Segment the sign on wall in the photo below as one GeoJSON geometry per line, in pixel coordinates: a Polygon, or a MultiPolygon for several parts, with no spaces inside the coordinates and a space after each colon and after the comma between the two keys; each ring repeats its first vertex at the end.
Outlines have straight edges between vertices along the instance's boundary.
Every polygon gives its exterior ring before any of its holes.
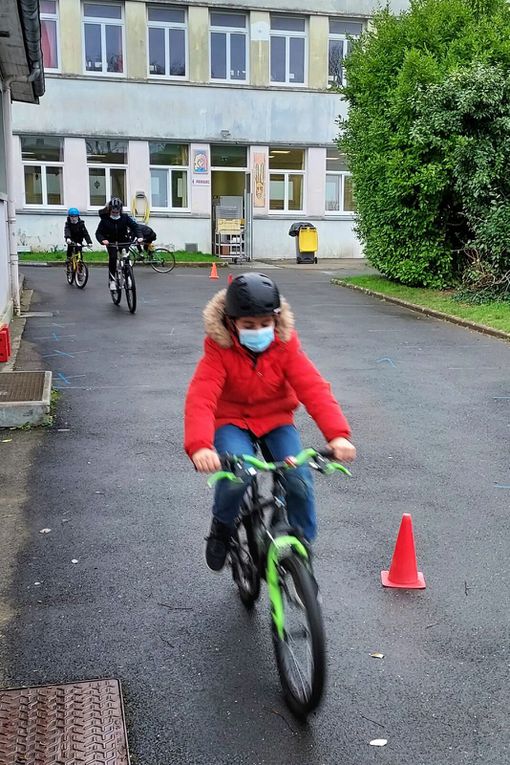
{"type": "Polygon", "coordinates": [[[263,153],[255,152],[253,156],[253,206],[258,208],[266,206],[266,155],[263,153]]]}
{"type": "Polygon", "coordinates": [[[192,185],[199,185],[206,186],[210,185],[209,162],[207,149],[203,148],[193,149],[193,164],[192,185]]]}

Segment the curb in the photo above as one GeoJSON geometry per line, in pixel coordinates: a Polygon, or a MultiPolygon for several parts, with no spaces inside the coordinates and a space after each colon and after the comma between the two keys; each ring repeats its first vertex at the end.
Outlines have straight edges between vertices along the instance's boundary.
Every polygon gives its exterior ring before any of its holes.
{"type": "MultiPolygon", "coordinates": [[[[63,268],[65,265],[65,261],[52,261],[48,262],[36,261],[24,261],[19,261],[20,265],[30,267],[48,268],[59,267],[63,268]]],[[[181,267],[188,268],[204,268],[211,267],[214,261],[209,262],[176,262],[175,268],[181,267]]],[[[108,266],[108,262],[86,262],[88,267],[104,267],[108,266]]],[[[150,268],[150,264],[136,263],[135,268],[150,268]]],[[[217,262],[216,264],[217,268],[227,268],[228,264],[224,262],[217,262]]]]}
{"type": "Polygon", "coordinates": [[[383,300],[384,301],[421,313],[432,318],[437,318],[480,333],[508,341],[510,341],[510,333],[468,320],[457,317],[432,309],[409,302],[399,298],[392,297],[380,292],[346,282],[341,279],[332,278],[330,283],[335,286],[339,286],[354,290],[383,300]]]}

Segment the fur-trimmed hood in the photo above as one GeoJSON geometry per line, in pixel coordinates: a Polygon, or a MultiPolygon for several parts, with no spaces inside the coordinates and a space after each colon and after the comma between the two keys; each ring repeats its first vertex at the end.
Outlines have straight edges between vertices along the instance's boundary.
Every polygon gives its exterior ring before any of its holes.
{"type": "MultiPolygon", "coordinates": [[[[230,348],[233,344],[232,336],[224,321],[225,317],[225,311],[226,289],[221,289],[209,302],[206,306],[203,312],[205,330],[206,334],[222,348],[230,348]]],[[[276,334],[283,343],[287,343],[291,338],[294,327],[294,316],[288,302],[283,298],[281,298],[281,309],[277,319],[276,334]]]]}

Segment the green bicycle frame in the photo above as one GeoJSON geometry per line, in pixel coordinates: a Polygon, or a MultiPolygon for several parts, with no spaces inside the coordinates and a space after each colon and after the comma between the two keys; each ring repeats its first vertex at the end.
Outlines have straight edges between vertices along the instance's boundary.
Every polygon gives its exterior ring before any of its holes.
{"type": "Polygon", "coordinates": [[[266,578],[271,606],[272,617],[280,641],[284,639],[284,627],[285,621],[282,594],[281,594],[278,571],[278,562],[285,554],[292,550],[304,559],[308,560],[308,553],[304,545],[297,537],[290,535],[283,535],[274,539],[271,543],[268,552],[267,559],[266,578]]]}

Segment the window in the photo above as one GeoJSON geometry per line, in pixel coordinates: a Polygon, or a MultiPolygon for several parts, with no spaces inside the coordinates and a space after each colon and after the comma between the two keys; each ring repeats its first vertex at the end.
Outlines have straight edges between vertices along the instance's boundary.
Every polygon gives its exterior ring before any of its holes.
{"type": "Polygon", "coordinates": [[[356,210],[353,196],[352,177],[348,170],[345,155],[339,153],[336,148],[327,149],[326,170],[326,213],[352,213],[356,210]]]}
{"type": "Polygon", "coordinates": [[[270,49],[271,69],[271,82],[292,85],[305,84],[306,36],[306,23],[304,17],[298,17],[271,15],[270,49]]]}
{"type": "Polygon", "coordinates": [[[270,206],[270,210],[276,212],[303,211],[304,189],[304,162],[305,152],[301,149],[270,148],[269,153],[270,206]]]}
{"type": "Polygon", "coordinates": [[[58,9],[56,0],[41,0],[40,5],[41,37],[41,45],[43,56],[44,69],[48,71],[55,71],[59,69],[58,30],[58,9]]]}
{"type": "Polygon", "coordinates": [[[336,19],[329,19],[329,26],[328,76],[329,82],[338,86],[345,85],[345,80],[343,63],[345,58],[349,53],[351,42],[349,38],[361,36],[363,28],[363,24],[359,22],[353,22],[336,19]]]}
{"type": "Polygon", "coordinates": [[[188,145],[184,144],[157,142],[149,142],[151,185],[151,206],[156,209],[179,209],[183,210],[188,208],[188,175],[189,153],[188,145]]]}
{"type": "Polygon", "coordinates": [[[148,39],[149,61],[149,77],[177,77],[182,78],[186,77],[187,42],[186,33],[186,11],[182,8],[175,8],[163,6],[148,6],[148,39]]]}
{"type": "Polygon", "coordinates": [[[123,48],[123,16],[121,4],[84,2],[83,6],[84,24],[84,36],[85,70],[91,73],[120,74],[124,73],[123,48]]]}
{"type": "Polygon", "coordinates": [[[241,168],[246,169],[247,165],[247,147],[227,144],[212,144],[210,148],[211,154],[211,166],[214,168],[241,168]]]}
{"type": "Polygon", "coordinates": [[[230,81],[247,81],[247,48],[246,15],[242,13],[210,12],[210,72],[211,80],[230,81]]]}
{"type": "Polygon", "coordinates": [[[122,140],[99,139],[95,140],[86,139],[86,147],[89,177],[89,201],[91,207],[103,207],[112,196],[118,197],[125,203],[127,198],[126,187],[127,141],[122,140]]]}
{"type": "Polygon", "coordinates": [[[22,159],[24,168],[25,205],[58,206],[63,204],[62,178],[63,174],[63,139],[55,137],[21,136],[22,159]]]}

